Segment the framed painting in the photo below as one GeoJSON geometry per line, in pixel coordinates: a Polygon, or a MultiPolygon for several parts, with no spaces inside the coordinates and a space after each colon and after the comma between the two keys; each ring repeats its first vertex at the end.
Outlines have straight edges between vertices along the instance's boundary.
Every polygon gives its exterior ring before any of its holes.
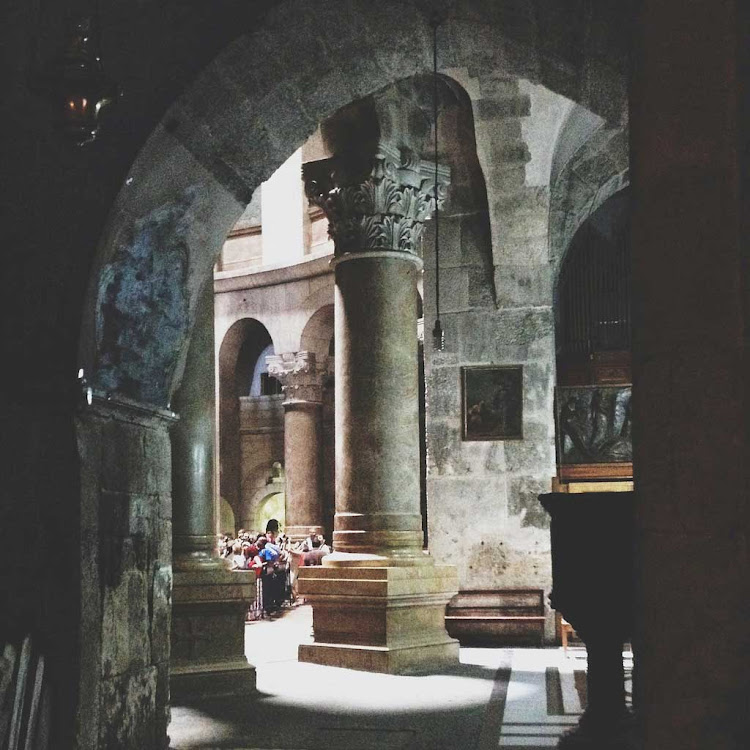
{"type": "Polygon", "coordinates": [[[555,411],[558,464],[571,476],[580,474],[585,466],[607,466],[609,471],[618,465],[632,466],[631,411],[631,386],[573,386],[556,388],[555,411]],[[577,473],[574,467],[580,467],[577,473]]]}
{"type": "Polygon", "coordinates": [[[482,366],[465,367],[461,368],[462,397],[463,439],[467,441],[523,440],[523,366],[506,366],[486,365],[482,366]]]}

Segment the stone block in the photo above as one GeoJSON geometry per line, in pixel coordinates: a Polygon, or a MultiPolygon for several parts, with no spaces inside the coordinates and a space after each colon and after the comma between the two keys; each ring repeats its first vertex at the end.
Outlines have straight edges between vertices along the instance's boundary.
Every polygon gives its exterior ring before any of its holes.
{"type": "Polygon", "coordinates": [[[108,446],[102,453],[102,463],[100,480],[102,489],[111,492],[132,493],[143,493],[147,491],[146,475],[142,468],[147,461],[145,453],[145,444],[148,428],[119,420],[110,419],[103,423],[101,431],[102,444],[108,446]]]}
{"type": "Polygon", "coordinates": [[[152,581],[152,589],[150,597],[150,626],[151,658],[152,662],[156,663],[169,661],[170,652],[172,571],[170,565],[157,565],[154,570],[152,581]]]}
{"type": "Polygon", "coordinates": [[[495,266],[494,279],[498,307],[534,306],[543,305],[552,306],[552,276],[551,267],[547,264],[542,265],[530,264],[509,264],[503,263],[495,266]]]}
{"type": "Polygon", "coordinates": [[[550,491],[550,477],[518,476],[511,476],[508,480],[508,505],[509,513],[520,517],[521,526],[532,526],[542,529],[548,529],[550,525],[550,517],[538,501],[539,494],[550,491]]]}
{"type": "Polygon", "coordinates": [[[469,307],[474,309],[481,308],[495,310],[496,294],[493,294],[492,272],[489,263],[478,266],[472,266],[467,268],[468,278],[468,295],[469,307]]]}
{"type": "Polygon", "coordinates": [[[460,414],[461,408],[461,392],[460,371],[459,367],[433,367],[427,383],[427,408],[431,420],[444,416],[454,416],[460,414]]]}
{"type": "Polygon", "coordinates": [[[157,668],[152,666],[139,670],[135,670],[119,676],[102,679],[100,701],[100,734],[98,747],[102,750],[142,750],[146,748],[160,748],[164,746],[164,737],[157,737],[157,727],[163,726],[163,707],[161,721],[157,718],[157,668]]]}
{"type": "Polygon", "coordinates": [[[505,445],[506,459],[506,464],[508,472],[518,472],[523,473],[544,471],[545,466],[550,477],[555,474],[555,463],[554,442],[548,425],[524,420],[524,439],[519,441],[507,441],[505,445]]]}
{"type": "Polygon", "coordinates": [[[487,211],[483,210],[479,213],[462,217],[461,226],[461,255],[465,264],[478,265],[491,264],[492,255],[490,219],[487,211]]]}
{"type": "Polygon", "coordinates": [[[528,94],[517,94],[505,97],[483,98],[474,103],[476,115],[477,119],[481,121],[490,121],[503,118],[516,118],[529,116],[531,111],[531,100],[528,94]]]}
{"type": "Polygon", "coordinates": [[[146,458],[144,465],[146,476],[146,489],[148,493],[162,493],[167,494],[171,492],[172,475],[171,454],[171,445],[168,429],[149,429],[144,434],[145,440],[144,453],[146,458]]]}
{"type": "Polygon", "coordinates": [[[524,363],[524,394],[523,407],[525,419],[542,423],[547,422],[551,435],[554,429],[553,423],[554,373],[553,362],[540,362],[524,363]]]}
{"type": "Polygon", "coordinates": [[[463,475],[469,471],[467,462],[461,451],[461,442],[460,424],[453,424],[429,420],[427,428],[427,441],[428,473],[463,475]]]}
{"type": "Polygon", "coordinates": [[[300,104],[300,91],[295,83],[283,83],[276,86],[260,103],[258,109],[263,113],[262,122],[277,150],[290,150],[302,145],[305,139],[315,131],[319,121],[314,121],[300,104]]]}
{"type": "Polygon", "coordinates": [[[150,639],[149,584],[144,573],[136,570],[129,570],[122,575],[119,585],[105,588],[102,600],[103,619],[102,624],[102,672],[105,678],[144,668],[150,663],[150,639]]]}
{"type": "Polygon", "coordinates": [[[539,338],[550,335],[554,330],[552,313],[550,308],[538,308],[536,309],[508,309],[495,312],[470,312],[458,317],[459,353],[462,361],[474,363],[495,361],[505,347],[513,347],[529,345],[539,338]]]}
{"type": "Polygon", "coordinates": [[[173,537],[172,530],[172,524],[171,520],[161,520],[159,523],[155,533],[155,552],[153,559],[156,563],[169,564],[172,558],[172,541],[173,537]]]}

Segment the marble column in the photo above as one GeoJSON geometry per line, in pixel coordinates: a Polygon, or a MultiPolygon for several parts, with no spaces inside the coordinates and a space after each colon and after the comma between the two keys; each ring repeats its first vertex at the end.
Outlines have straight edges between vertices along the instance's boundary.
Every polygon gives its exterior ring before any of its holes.
{"type": "Polygon", "coordinates": [[[374,671],[391,672],[436,668],[457,661],[458,645],[444,632],[445,605],[458,588],[456,568],[438,565],[422,547],[419,476],[419,429],[417,333],[417,280],[423,264],[417,253],[423,223],[434,207],[430,189],[435,166],[421,161],[410,149],[381,141],[372,156],[336,157],[304,166],[307,195],[325,210],[335,245],[335,401],[336,509],[333,540],[334,550],[321,568],[302,568],[298,590],[313,604],[314,643],[300,646],[300,660],[374,671]]]}
{"type": "Polygon", "coordinates": [[[228,570],[228,564],[216,554],[214,485],[215,423],[215,385],[213,324],[213,284],[208,282],[199,302],[182,382],[173,399],[172,406],[180,418],[171,431],[172,461],[173,575],[170,690],[174,701],[202,695],[244,694],[255,689],[255,671],[244,656],[244,615],[255,591],[255,577],[245,572],[228,570]]]}
{"type": "Polygon", "coordinates": [[[739,750],[750,745],[750,717],[748,713],[750,642],[750,507],[748,500],[750,413],[748,357],[749,278],[748,251],[750,169],[748,76],[750,9],[738,0],[701,0],[687,4],[674,0],[642,0],[633,26],[635,39],[631,96],[632,253],[634,322],[633,365],[633,436],[640,578],[639,635],[636,653],[638,707],[645,750],[739,750]]]}
{"type": "Polygon", "coordinates": [[[305,538],[311,529],[322,535],[324,528],[322,488],[322,384],[325,371],[316,360],[315,353],[302,351],[295,353],[287,353],[267,357],[268,373],[280,381],[284,390],[285,398],[283,405],[285,413],[284,426],[286,496],[286,519],[284,531],[295,542],[305,538]]]}

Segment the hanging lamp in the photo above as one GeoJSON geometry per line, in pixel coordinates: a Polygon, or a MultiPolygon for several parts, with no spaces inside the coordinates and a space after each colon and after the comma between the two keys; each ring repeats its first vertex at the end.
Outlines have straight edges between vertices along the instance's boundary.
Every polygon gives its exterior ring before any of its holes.
{"type": "Polygon", "coordinates": [[[436,14],[432,18],[431,23],[433,30],[433,81],[434,85],[433,94],[434,149],[434,187],[435,209],[434,216],[435,226],[434,239],[435,259],[435,286],[436,318],[432,333],[434,350],[442,352],[445,348],[445,337],[440,318],[440,277],[439,254],[439,236],[438,165],[438,101],[439,85],[437,63],[437,29],[440,23],[440,17],[436,14]]]}
{"type": "Polygon", "coordinates": [[[98,17],[88,16],[75,16],[68,19],[64,46],[59,54],[48,63],[35,81],[35,88],[51,98],[60,130],[67,140],[78,146],[94,141],[99,131],[103,112],[115,101],[119,93],[117,85],[105,74],[99,51],[98,17]]]}

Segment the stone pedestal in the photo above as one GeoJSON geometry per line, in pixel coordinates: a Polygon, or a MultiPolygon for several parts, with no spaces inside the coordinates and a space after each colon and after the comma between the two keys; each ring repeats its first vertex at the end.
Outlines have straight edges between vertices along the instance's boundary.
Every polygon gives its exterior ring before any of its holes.
{"type": "Polygon", "coordinates": [[[286,493],[286,514],[285,533],[295,542],[305,539],[312,528],[319,534],[323,533],[324,525],[323,512],[321,455],[322,447],[322,380],[326,370],[316,360],[315,353],[301,351],[267,357],[268,371],[281,382],[286,397],[283,405],[285,412],[284,430],[286,493]]]}
{"type": "Polygon", "coordinates": [[[175,571],[173,594],[170,688],[172,699],[177,702],[203,696],[232,695],[247,695],[255,689],[255,670],[247,661],[244,655],[245,617],[248,604],[255,595],[255,574],[245,571],[230,571],[223,568],[175,571]]]}
{"type": "Polygon", "coordinates": [[[204,695],[236,694],[245,695],[255,687],[255,671],[244,656],[244,614],[255,593],[255,576],[251,573],[230,571],[226,561],[217,557],[215,551],[214,457],[215,423],[213,344],[213,288],[208,283],[198,308],[182,383],[173,400],[173,407],[181,418],[172,429],[173,555],[174,560],[170,687],[173,700],[179,701],[204,695]]]}
{"type": "Polygon", "coordinates": [[[435,566],[425,554],[425,564],[419,565],[372,567],[365,562],[361,567],[346,564],[342,554],[335,563],[331,565],[325,557],[323,567],[300,568],[299,592],[313,605],[314,643],[301,645],[298,651],[301,661],[375,672],[396,673],[411,671],[426,671],[456,664],[458,659],[459,643],[448,636],[445,630],[445,610],[447,602],[458,591],[458,580],[455,566],[435,566]]]}
{"type": "Polygon", "coordinates": [[[380,672],[424,671],[457,663],[459,645],[445,633],[445,605],[459,588],[455,567],[437,566],[422,546],[419,477],[419,404],[417,340],[417,277],[422,262],[415,253],[424,220],[434,205],[427,190],[435,167],[421,163],[410,149],[380,142],[374,156],[336,158],[304,165],[308,196],[325,210],[336,246],[335,341],[336,509],[332,555],[324,558],[323,566],[299,569],[299,593],[312,603],[314,643],[300,646],[299,657],[302,661],[380,672]]]}

